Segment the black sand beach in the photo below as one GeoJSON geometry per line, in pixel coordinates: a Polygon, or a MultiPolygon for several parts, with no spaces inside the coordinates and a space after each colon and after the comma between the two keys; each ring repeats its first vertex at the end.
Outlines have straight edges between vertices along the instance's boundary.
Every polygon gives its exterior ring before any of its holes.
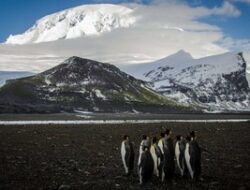
{"type": "Polygon", "coordinates": [[[100,189],[104,190],[113,189],[170,189],[174,190],[181,189],[220,189],[245,190],[250,189],[250,122],[246,123],[174,123],[152,124],[95,125],[60,125],[0,126],[0,189],[58,189],[60,186],[71,189],[100,189]],[[178,134],[186,135],[190,129],[197,131],[198,139],[201,146],[206,150],[202,154],[202,181],[191,183],[190,180],[178,178],[178,172],[172,183],[163,184],[156,179],[149,183],[140,187],[136,170],[131,177],[125,177],[120,154],[120,143],[124,134],[128,134],[134,143],[136,151],[136,160],[138,157],[138,147],[140,140],[142,134],[147,134],[151,136],[160,135],[158,134],[167,127],[173,130],[173,137],[178,134]]]}

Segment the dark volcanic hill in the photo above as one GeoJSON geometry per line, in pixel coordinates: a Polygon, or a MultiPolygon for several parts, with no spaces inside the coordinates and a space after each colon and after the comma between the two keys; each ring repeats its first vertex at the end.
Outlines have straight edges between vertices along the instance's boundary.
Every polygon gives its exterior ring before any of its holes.
{"type": "Polygon", "coordinates": [[[76,110],[99,112],[138,112],[165,112],[169,111],[174,112],[182,112],[191,109],[183,107],[148,88],[146,83],[122,72],[115,66],[77,57],[71,57],[58,66],[39,74],[29,77],[8,81],[0,90],[0,113],[48,113],[66,111],[72,112],[76,110]]]}

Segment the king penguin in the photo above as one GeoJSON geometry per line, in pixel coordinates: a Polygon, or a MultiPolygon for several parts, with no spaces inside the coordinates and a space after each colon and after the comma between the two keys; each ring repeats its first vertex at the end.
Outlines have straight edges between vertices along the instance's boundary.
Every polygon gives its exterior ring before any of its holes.
{"type": "Polygon", "coordinates": [[[175,155],[174,148],[173,139],[172,141],[171,134],[172,134],[171,130],[167,129],[165,135],[165,137],[163,145],[164,158],[163,165],[162,181],[166,180],[170,180],[174,177],[175,163],[174,159],[175,155]]]}
{"type": "Polygon", "coordinates": [[[126,174],[129,175],[130,175],[133,170],[134,166],[134,150],[133,145],[130,141],[128,136],[126,135],[125,134],[124,139],[121,144],[121,155],[123,164],[125,171],[126,174]]]}
{"type": "Polygon", "coordinates": [[[183,137],[180,135],[179,134],[176,138],[175,151],[175,155],[178,168],[180,172],[181,176],[184,176],[186,167],[185,156],[185,143],[183,137]]]}
{"type": "Polygon", "coordinates": [[[165,139],[165,132],[161,132],[161,137],[158,142],[158,146],[160,150],[161,158],[159,166],[159,178],[162,179],[163,168],[164,160],[163,143],[165,139]]]}
{"type": "Polygon", "coordinates": [[[190,175],[192,179],[198,179],[201,173],[201,150],[197,141],[196,140],[196,136],[194,131],[192,131],[187,139],[188,142],[186,143],[185,154],[185,158],[188,170],[190,175]]]}
{"type": "Polygon", "coordinates": [[[139,150],[138,165],[139,167],[142,151],[143,153],[143,147],[150,147],[150,141],[148,136],[147,135],[143,135],[142,138],[142,140],[140,144],[139,150]]]}
{"type": "Polygon", "coordinates": [[[162,155],[163,153],[163,142],[165,137],[165,133],[162,132],[161,135],[161,137],[159,141],[158,142],[158,147],[160,148],[162,155]]]}
{"type": "Polygon", "coordinates": [[[154,165],[154,173],[158,178],[160,175],[160,168],[161,170],[160,166],[162,159],[163,156],[159,147],[157,144],[157,138],[155,137],[153,137],[152,144],[150,148],[150,152],[153,159],[154,165]]]}
{"type": "Polygon", "coordinates": [[[140,184],[143,184],[151,180],[153,175],[154,165],[153,159],[151,154],[149,150],[149,147],[145,146],[143,146],[140,160],[139,165],[139,176],[140,184]]]}

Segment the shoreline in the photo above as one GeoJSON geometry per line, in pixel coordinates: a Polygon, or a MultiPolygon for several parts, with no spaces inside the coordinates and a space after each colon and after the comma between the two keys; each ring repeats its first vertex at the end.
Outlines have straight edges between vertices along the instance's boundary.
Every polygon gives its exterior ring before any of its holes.
{"type": "Polygon", "coordinates": [[[69,125],[67,124],[74,125],[79,125],[100,124],[144,124],[165,123],[241,123],[250,122],[250,119],[209,119],[203,120],[205,119],[201,119],[193,120],[195,119],[185,120],[181,120],[183,119],[177,120],[172,119],[162,120],[135,120],[137,119],[131,120],[132,119],[128,120],[46,120],[35,120],[11,121],[0,121],[0,125],[8,126],[15,125],[43,125],[54,124],[69,125]]]}

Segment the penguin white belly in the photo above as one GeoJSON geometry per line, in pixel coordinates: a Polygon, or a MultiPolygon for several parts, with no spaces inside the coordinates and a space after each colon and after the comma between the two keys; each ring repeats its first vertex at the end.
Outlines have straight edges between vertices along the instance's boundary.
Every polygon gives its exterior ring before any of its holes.
{"type": "Polygon", "coordinates": [[[126,152],[125,146],[125,142],[122,142],[121,147],[121,154],[122,160],[126,174],[128,173],[128,167],[125,160],[126,152]]]}
{"type": "Polygon", "coordinates": [[[189,147],[189,143],[186,144],[185,153],[185,158],[188,170],[192,179],[193,179],[193,172],[190,161],[189,147]]]}
{"type": "MultiPolygon", "coordinates": [[[[159,148],[159,147],[162,155],[164,155],[164,150],[163,150],[163,140],[159,140],[158,145],[159,148]]],[[[163,182],[165,178],[165,174],[163,168],[161,172],[161,177],[163,182]]],[[[161,162],[161,161],[160,161],[161,162]]],[[[162,164],[162,163],[161,163],[162,164]]]]}
{"type": "Polygon", "coordinates": [[[139,180],[141,185],[143,183],[142,178],[143,180],[142,173],[142,168],[140,166],[139,171],[139,180]]]}
{"type": "Polygon", "coordinates": [[[154,165],[154,174],[157,176],[159,176],[158,165],[158,159],[155,151],[155,147],[153,146],[151,146],[150,151],[151,155],[153,159],[154,165]]]}
{"type": "Polygon", "coordinates": [[[163,141],[161,139],[158,143],[158,147],[160,148],[162,155],[164,153],[163,148],[163,141]]]}
{"type": "Polygon", "coordinates": [[[183,169],[181,168],[180,161],[180,151],[179,144],[177,141],[175,148],[175,154],[177,162],[177,165],[181,173],[182,176],[183,174],[183,169]]]}
{"type": "Polygon", "coordinates": [[[143,151],[143,141],[142,141],[139,148],[139,151],[138,164],[139,167],[141,160],[141,155],[143,151]]]}

